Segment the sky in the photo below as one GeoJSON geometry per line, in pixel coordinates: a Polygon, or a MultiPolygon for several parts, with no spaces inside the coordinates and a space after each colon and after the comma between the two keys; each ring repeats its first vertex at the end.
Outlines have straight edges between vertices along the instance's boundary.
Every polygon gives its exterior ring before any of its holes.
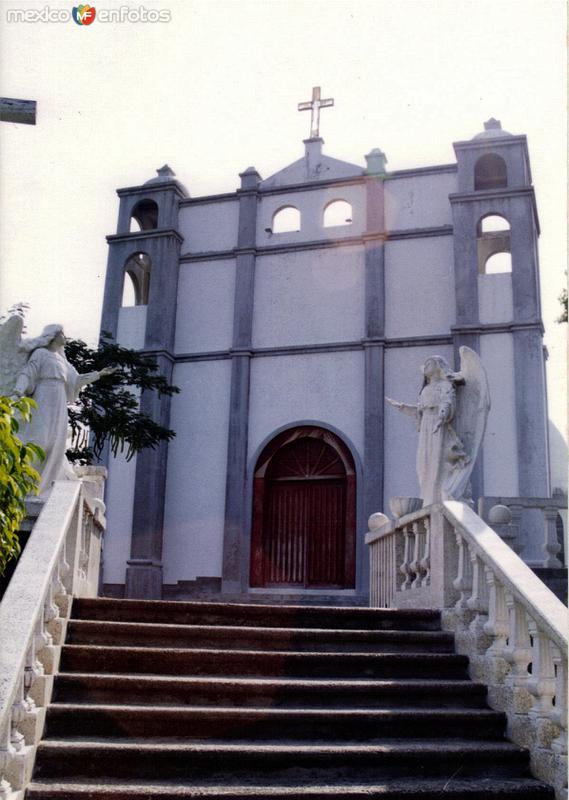
{"type": "Polygon", "coordinates": [[[297,111],[298,102],[310,100],[312,87],[320,84],[323,97],[334,97],[335,107],[321,111],[321,130],[327,155],[364,165],[364,154],[378,146],[387,154],[389,170],[455,162],[452,142],[468,139],[483,129],[483,122],[494,115],[508,132],[527,135],[542,232],[540,248],[543,312],[548,350],[549,397],[554,424],[564,432],[566,399],[566,327],[554,322],[561,310],[557,298],[566,280],[566,9],[564,0],[247,0],[165,0],[161,2],[94,2],[98,14],[107,9],[170,11],[170,22],[92,23],[7,22],[7,12],[14,9],[72,9],[72,1],[23,2],[0,0],[0,79],[2,96],[38,100],[37,126],[0,123],[0,311],[17,301],[29,302],[28,331],[33,336],[47,323],[62,322],[68,334],[93,344],[97,341],[107,254],[105,236],[116,231],[118,204],[115,188],[141,184],[167,161],[193,197],[236,189],[240,172],[253,164],[264,178],[301,156],[311,116],[297,111]]]}

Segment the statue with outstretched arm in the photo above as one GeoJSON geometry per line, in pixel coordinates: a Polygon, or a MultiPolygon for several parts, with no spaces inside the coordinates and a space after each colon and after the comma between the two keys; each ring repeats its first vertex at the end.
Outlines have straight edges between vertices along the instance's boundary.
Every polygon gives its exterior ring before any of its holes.
{"type": "Polygon", "coordinates": [[[456,373],[452,371],[446,359],[440,356],[433,356],[427,359],[422,367],[423,383],[416,406],[386,398],[387,402],[402,413],[415,418],[419,435],[416,463],[417,472],[423,505],[464,497],[483,436],[490,405],[489,389],[485,370],[477,354],[469,348],[461,347],[461,370],[456,373]]]}
{"type": "Polygon", "coordinates": [[[28,396],[33,398],[37,405],[28,423],[21,423],[18,435],[22,441],[35,443],[44,451],[45,457],[36,467],[41,476],[40,498],[44,500],[51,488],[53,481],[60,479],[77,479],[65,455],[68,425],[67,404],[75,401],[81,389],[105,375],[114,372],[113,367],[80,375],[67,360],[64,352],[65,336],[61,325],[47,325],[39,337],[27,340],[21,340],[22,320],[18,317],[11,317],[0,328],[0,350],[2,357],[1,381],[3,393],[14,397],[28,396]]]}

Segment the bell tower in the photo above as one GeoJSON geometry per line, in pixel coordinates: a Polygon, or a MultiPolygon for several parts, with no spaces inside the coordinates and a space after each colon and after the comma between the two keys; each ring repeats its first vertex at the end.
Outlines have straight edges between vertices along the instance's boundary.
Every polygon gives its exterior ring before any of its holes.
{"type": "MultiPolygon", "coordinates": [[[[470,140],[454,143],[458,169],[458,193],[450,195],[453,219],[456,321],[453,331],[455,351],[462,345],[467,345],[480,353],[481,335],[500,334],[511,337],[513,346],[518,474],[518,494],[524,496],[549,496],[545,375],[545,361],[540,301],[538,251],[539,224],[526,137],[511,134],[503,130],[498,120],[490,119],[485,124],[485,130],[470,140]]],[[[481,468],[473,479],[474,494],[482,494],[481,468]]]]}
{"type": "MultiPolygon", "coordinates": [[[[178,229],[178,203],[189,195],[171,169],[166,165],[157,171],[157,176],[142,185],[117,190],[120,200],[117,233],[107,237],[109,251],[101,329],[117,337],[125,280],[133,283],[135,305],[144,306],[142,351],[155,359],[160,373],[171,383],[174,361],[174,344],[180,251],[183,238],[178,229]]],[[[137,457],[130,560],[127,564],[125,597],[160,598],[162,593],[162,542],[167,455],[167,442],[154,449],[144,449],[137,457]]],[[[140,404],[141,411],[163,426],[169,426],[170,410],[170,397],[142,393],[140,404]]]]}

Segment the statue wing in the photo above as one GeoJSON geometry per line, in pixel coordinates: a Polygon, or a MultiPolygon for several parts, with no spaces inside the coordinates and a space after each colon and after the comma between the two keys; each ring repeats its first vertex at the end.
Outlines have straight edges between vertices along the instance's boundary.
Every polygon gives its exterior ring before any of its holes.
{"type": "Polygon", "coordinates": [[[466,452],[470,457],[472,467],[476,459],[484,436],[488,414],[490,409],[490,394],[487,374],[478,354],[464,345],[460,350],[461,367],[460,374],[464,381],[464,386],[458,387],[457,396],[457,406],[455,418],[456,431],[462,442],[466,452]]]}
{"type": "Polygon", "coordinates": [[[22,340],[23,318],[17,315],[12,315],[5,322],[0,324],[0,395],[8,396],[12,395],[17,378],[27,361],[29,353],[22,346],[22,340]]]}

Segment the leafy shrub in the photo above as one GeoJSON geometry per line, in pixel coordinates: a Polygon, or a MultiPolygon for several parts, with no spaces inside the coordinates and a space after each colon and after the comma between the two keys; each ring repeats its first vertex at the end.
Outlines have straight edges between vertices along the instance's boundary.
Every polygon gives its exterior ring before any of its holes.
{"type": "Polygon", "coordinates": [[[30,398],[12,399],[0,395],[0,575],[4,574],[8,562],[19,554],[20,550],[18,535],[20,524],[26,514],[25,501],[26,495],[38,493],[40,475],[32,465],[34,458],[43,459],[45,454],[38,446],[31,443],[23,444],[18,437],[19,424],[18,419],[28,421],[35,404],[30,398]]]}

